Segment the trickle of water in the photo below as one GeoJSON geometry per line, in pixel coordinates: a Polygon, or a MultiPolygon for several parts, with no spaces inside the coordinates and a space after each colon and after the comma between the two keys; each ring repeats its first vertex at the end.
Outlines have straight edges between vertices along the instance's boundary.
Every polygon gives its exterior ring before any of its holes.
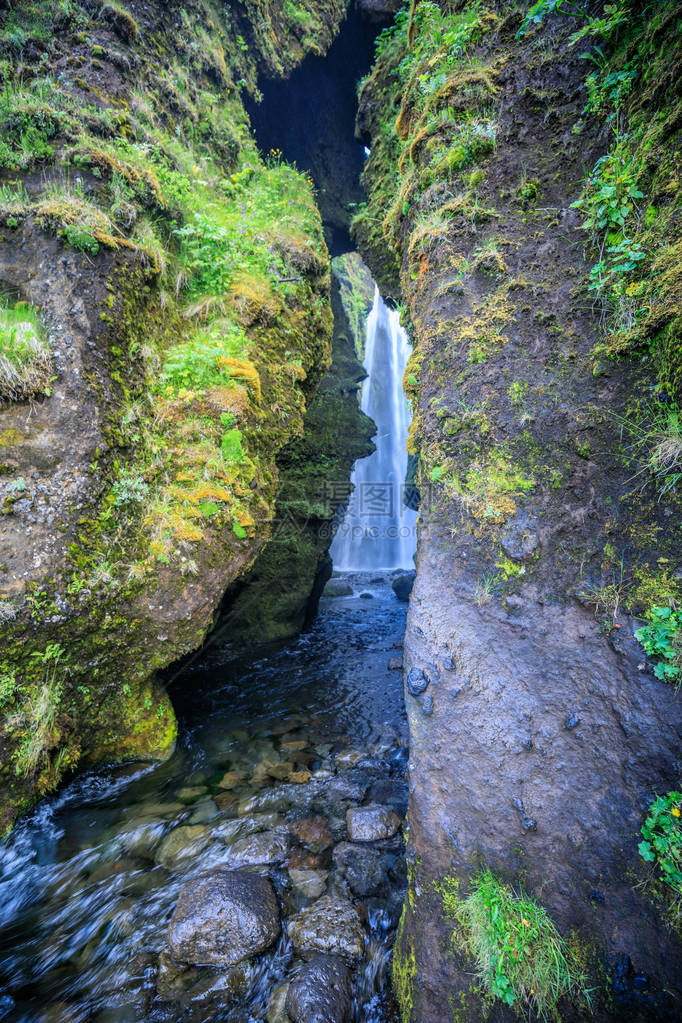
{"type": "Polygon", "coordinates": [[[334,568],[340,571],[371,571],[413,567],[413,555],[416,549],[416,513],[402,504],[407,464],[407,434],[411,416],[402,386],[403,375],[411,350],[406,333],[400,325],[400,314],[386,305],[375,286],[374,304],[367,321],[364,367],[368,375],[362,386],[361,408],[376,423],[375,452],[356,462],[351,479],[354,489],[343,522],[339,524],[331,549],[334,568]]]}

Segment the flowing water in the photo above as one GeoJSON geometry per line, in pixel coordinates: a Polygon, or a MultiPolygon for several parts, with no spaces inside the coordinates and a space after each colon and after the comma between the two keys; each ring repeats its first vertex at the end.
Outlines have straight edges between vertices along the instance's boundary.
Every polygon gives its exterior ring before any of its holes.
{"type": "Polygon", "coordinates": [[[388,576],[349,577],[349,596],[323,599],[319,616],[310,631],[287,643],[241,651],[210,644],[170,686],[182,731],[172,760],[161,766],[132,765],[79,776],[52,799],[44,800],[0,846],[0,1019],[30,1023],[141,1023],[145,1021],[262,1021],[273,991],[302,965],[287,935],[287,920],[312,901],[294,883],[294,865],[317,873],[328,894],[351,902],[360,914],[365,940],[365,956],[353,967],[353,1023],[384,1023],[393,1017],[385,972],[405,886],[401,834],[363,847],[374,851],[375,876],[368,878],[338,855],[346,836],[346,811],[358,802],[376,802],[405,813],[406,730],[399,665],[406,606],[395,599],[388,576]],[[214,865],[230,865],[234,849],[224,835],[232,827],[244,827],[257,838],[277,834],[285,851],[271,862],[245,865],[272,878],[282,907],[284,926],[278,945],[253,961],[238,992],[231,996],[221,971],[211,967],[177,968],[168,959],[166,933],[181,887],[214,865]],[[316,853],[298,843],[289,828],[312,814],[326,817],[334,845],[316,853]],[[187,841],[168,845],[168,836],[181,824],[187,841]]]}
{"type": "Polygon", "coordinates": [[[407,466],[406,440],[411,417],[402,387],[403,376],[410,353],[408,338],[401,326],[399,312],[388,308],[375,287],[373,307],[367,321],[364,366],[368,375],[362,385],[361,408],[376,423],[375,450],[371,455],[356,462],[351,479],[355,489],[343,520],[338,527],[331,549],[335,569],[342,571],[366,571],[413,567],[413,556],[416,549],[416,513],[403,505],[403,496],[407,466]]]}

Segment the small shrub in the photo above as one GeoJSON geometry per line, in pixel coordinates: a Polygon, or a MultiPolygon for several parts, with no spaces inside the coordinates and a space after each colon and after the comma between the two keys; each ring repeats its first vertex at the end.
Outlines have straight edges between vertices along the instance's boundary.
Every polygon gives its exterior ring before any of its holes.
{"type": "Polygon", "coordinates": [[[639,845],[639,853],[645,861],[655,864],[661,874],[663,881],[672,888],[677,898],[682,897],[682,793],[675,791],[655,799],[651,805],[645,822],[641,829],[643,840],[639,845]]]}
{"type": "Polygon", "coordinates": [[[644,648],[647,654],[658,659],[653,668],[655,676],[661,680],[672,683],[678,689],[682,683],[682,614],[669,607],[655,607],[647,614],[648,624],[635,631],[635,637],[644,648]]]}
{"type": "Polygon", "coordinates": [[[541,1018],[556,1017],[558,1003],[564,995],[586,1001],[591,1008],[585,977],[575,956],[543,907],[530,897],[516,894],[487,870],[476,879],[472,893],[457,904],[454,912],[466,931],[469,949],[476,960],[481,981],[487,990],[506,1004],[522,1010],[534,1010],[541,1018]]]}

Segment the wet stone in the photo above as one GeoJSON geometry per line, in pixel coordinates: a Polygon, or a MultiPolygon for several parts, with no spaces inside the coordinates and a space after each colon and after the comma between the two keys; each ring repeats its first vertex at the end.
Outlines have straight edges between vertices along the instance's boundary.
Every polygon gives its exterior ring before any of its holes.
{"type": "Polygon", "coordinates": [[[170,955],[175,960],[197,965],[210,964],[225,966],[234,966],[271,946],[280,934],[279,906],[270,880],[255,874],[222,869],[216,869],[183,885],[167,932],[170,955]]]}
{"type": "Polygon", "coordinates": [[[330,781],[326,791],[326,798],[331,802],[344,801],[361,802],[364,798],[368,787],[367,782],[363,782],[355,780],[345,775],[339,775],[330,781]]]}
{"type": "Polygon", "coordinates": [[[371,846],[343,842],[336,847],[333,855],[334,863],[340,876],[345,879],[354,895],[361,898],[377,893],[386,882],[386,876],[382,865],[383,855],[381,851],[371,846]]]}
{"type": "Polygon", "coordinates": [[[286,1010],[293,1023],[347,1023],[350,1017],[351,999],[350,971],[343,961],[335,956],[317,955],[303,966],[289,987],[286,999],[286,1010]]]}
{"type": "Polygon", "coordinates": [[[272,831],[264,831],[238,840],[228,848],[226,859],[227,864],[232,867],[259,866],[277,863],[285,859],[291,844],[289,839],[285,836],[272,831]]]}
{"type": "Polygon", "coordinates": [[[315,870],[311,869],[298,869],[294,867],[289,867],[288,872],[293,885],[304,897],[312,899],[318,898],[325,892],[327,884],[328,871],[315,870]]]}
{"type": "Polygon", "coordinates": [[[314,852],[321,852],[329,848],[333,843],[333,836],[327,820],[321,816],[315,816],[295,822],[290,827],[290,832],[304,847],[314,852]]]}
{"type": "Polygon", "coordinates": [[[218,788],[225,790],[229,790],[236,787],[245,780],[247,774],[243,771],[239,771],[235,770],[226,772],[218,783],[218,788]]]}
{"type": "Polygon", "coordinates": [[[289,935],[297,951],[304,953],[325,952],[337,955],[351,961],[360,959],[364,952],[364,933],[358,912],[348,900],[329,895],[325,895],[304,909],[289,922],[289,935]]]}
{"type": "Polygon", "coordinates": [[[211,831],[212,836],[228,844],[245,837],[264,831],[271,831],[284,824],[283,819],[275,812],[250,815],[245,817],[228,820],[214,826],[211,831]]]}
{"type": "Polygon", "coordinates": [[[398,831],[402,824],[401,818],[388,807],[375,804],[364,807],[358,807],[349,809],[346,816],[346,821],[349,840],[353,842],[372,842],[393,837],[398,831]]]}

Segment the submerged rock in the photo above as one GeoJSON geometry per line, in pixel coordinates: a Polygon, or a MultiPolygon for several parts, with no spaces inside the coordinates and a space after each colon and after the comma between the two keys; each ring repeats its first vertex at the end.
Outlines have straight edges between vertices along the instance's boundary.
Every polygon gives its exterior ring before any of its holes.
{"type": "Polygon", "coordinates": [[[356,960],[361,958],[364,952],[364,933],[358,912],[350,901],[330,895],[325,895],[304,909],[292,919],[289,925],[289,935],[296,949],[301,953],[324,952],[339,955],[348,960],[356,960]]]}
{"type": "Polygon", "coordinates": [[[328,871],[309,869],[300,869],[290,866],[288,872],[294,887],[305,897],[314,899],[319,897],[325,892],[328,875],[328,871]]]}
{"type": "Polygon", "coordinates": [[[304,965],[297,976],[290,984],[286,999],[286,1010],[293,1023],[346,1023],[350,1016],[351,998],[350,971],[343,961],[335,956],[317,955],[304,965]]]}
{"type": "Polygon", "coordinates": [[[274,988],[269,997],[267,1009],[267,1023],[290,1023],[290,1018],[286,1010],[286,1003],[289,987],[289,983],[285,982],[274,988]]]}
{"type": "Polygon", "coordinates": [[[210,841],[210,835],[209,828],[203,824],[193,826],[183,826],[175,828],[162,842],[156,854],[156,861],[162,866],[168,869],[177,869],[196,857],[207,848],[210,841]]]}
{"type": "Polygon", "coordinates": [[[321,852],[333,845],[333,837],[329,825],[323,816],[315,816],[298,821],[290,826],[290,832],[307,848],[314,852],[321,852]]]}
{"type": "Polygon", "coordinates": [[[233,966],[271,946],[280,933],[279,907],[271,881],[256,874],[219,868],[185,884],[181,890],[176,908],[168,928],[168,941],[170,954],[174,960],[197,965],[210,964],[233,966]]]}
{"type": "Polygon", "coordinates": [[[387,807],[376,804],[363,807],[356,807],[348,810],[346,817],[348,836],[351,842],[372,842],[393,837],[398,831],[402,824],[401,818],[393,811],[387,807]]]}

